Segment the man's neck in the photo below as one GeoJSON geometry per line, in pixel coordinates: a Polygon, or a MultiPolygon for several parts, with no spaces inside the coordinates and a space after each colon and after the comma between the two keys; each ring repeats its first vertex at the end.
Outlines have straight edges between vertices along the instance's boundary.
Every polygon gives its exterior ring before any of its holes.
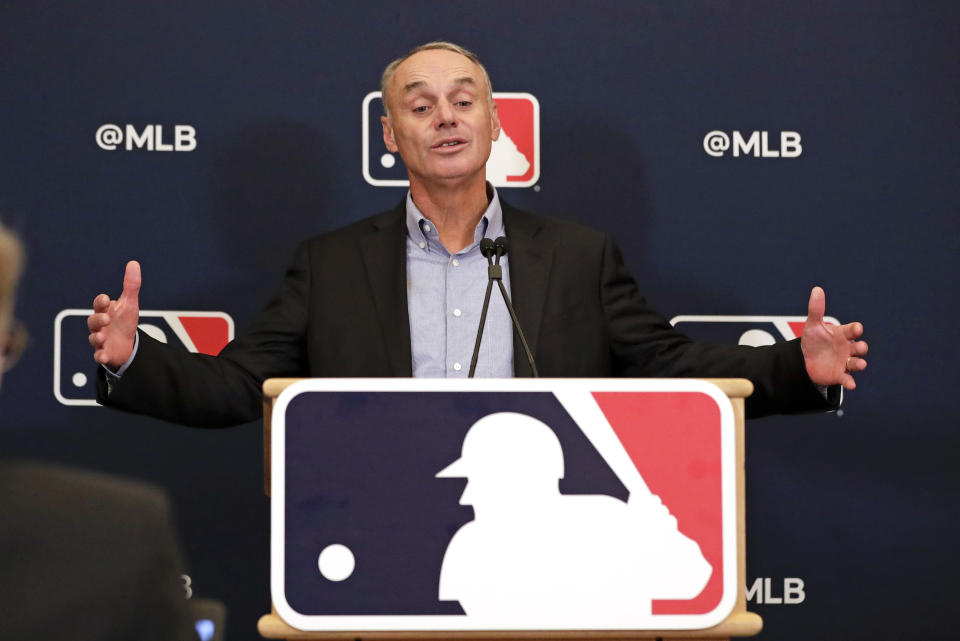
{"type": "Polygon", "coordinates": [[[472,179],[468,182],[444,183],[426,183],[416,180],[412,175],[410,183],[411,198],[421,213],[434,224],[439,235],[439,240],[450,253],[455,253],[474,242],[474,235],[476,227],[489,204],[484,174],[477,179],[472,179]]]}

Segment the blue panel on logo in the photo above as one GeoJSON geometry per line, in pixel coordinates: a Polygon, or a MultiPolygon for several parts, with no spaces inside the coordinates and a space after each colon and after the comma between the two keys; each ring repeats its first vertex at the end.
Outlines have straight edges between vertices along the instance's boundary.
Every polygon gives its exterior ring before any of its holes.
{"type": "Polygon", "coordinates": [[[474,517],[472,507],[459,505],[466,479],[437,479],[435,474],[460,457],[464,436],[474,422],[494,412],[519,412],[535,417],[553,428],[565,452],[566,473],[559,487],[564,494],[604,494],[627,500],[627,491],[552,393],[451,393],[328,392],[301,394],[292,400],[286,411],[285,590],[288,603],[301,614],[463,614],[458,602],[438,600],[438,582],[445,548],[455,532],[474,517]],[[356,564],[346,581],[330,581],[318,571],[318,557],[329,545],[343,545],[351,551],[356,564]]]}

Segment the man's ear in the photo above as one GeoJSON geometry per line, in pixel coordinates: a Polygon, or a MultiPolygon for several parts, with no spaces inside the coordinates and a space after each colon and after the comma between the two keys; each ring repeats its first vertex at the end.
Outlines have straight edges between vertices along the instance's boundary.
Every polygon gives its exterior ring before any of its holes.
{"type": "Polygon", "coordinates": [[[496,101],[492,101],[491,112],[491,118],[492,140],[496,142],[501,132],[501,126],[498,114],[497,105],[496,101]]]}
{"type": "Polygon", "coordinates": [[[398,148],[394,136],[393,129],[387,116],[381,116],[381,122],[383,130],[383,138],[386,148],[393,153],[398,153],[398,148]]]}

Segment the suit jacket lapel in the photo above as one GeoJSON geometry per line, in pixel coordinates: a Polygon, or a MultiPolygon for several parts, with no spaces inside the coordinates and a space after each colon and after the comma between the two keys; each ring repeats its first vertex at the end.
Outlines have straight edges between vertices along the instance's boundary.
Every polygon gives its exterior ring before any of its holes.
{"type": "MultiPolygon", "coordinates": [[[[545,240],[541,222],[537,217],[512,207],[501,199],[505,229],[510,242],[509,267],[511,296],[519,321],[536,361],[538,337],[547,293],[547,289],[554,251],[552,246],[545,240]]],[[[514,343],[514,374],[519,377],[530,377],[532,373],[521,343],[515,332],[514,343]]]]}
{"type": "Polygon", "coordinates": [[[395,376],[412,377],[412,361],[407,296],[405,207],[402,201],[399,206],[372,219],[370,227],[360,238],[360,249],[363,256],[368,281],[377,312],[378,319],[384,339],[391,372],[395,376]]]}

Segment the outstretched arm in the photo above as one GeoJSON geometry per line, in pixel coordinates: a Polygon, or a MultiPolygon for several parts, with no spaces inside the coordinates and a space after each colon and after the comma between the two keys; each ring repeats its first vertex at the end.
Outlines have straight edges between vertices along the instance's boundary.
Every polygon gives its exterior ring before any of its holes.
{"type": "MultiPolygon", "coordinates": [[[[192,353],[159,342],[141,332],[136,355],[121,378],[108,391],[105,372],[98,372],[98,401],[104,405],[181,424],[209,427],[234,425],[259,418],[262,411],[262,382],[265,378],[281,376],[303,376],[307,373],[305,337],[309,267],[308,252],[304,243],[289,269],[279,291],[249,326],[217,356],[192,353]]],[[[105,295],[97,296],[95,311],[88,321],[97,361],[111,367],[121,366],[129,356],[135,339],[138,310],[136,295],[140,282],[138,264],[129,263],[123,295],[115,302],[105,295]]]]}

